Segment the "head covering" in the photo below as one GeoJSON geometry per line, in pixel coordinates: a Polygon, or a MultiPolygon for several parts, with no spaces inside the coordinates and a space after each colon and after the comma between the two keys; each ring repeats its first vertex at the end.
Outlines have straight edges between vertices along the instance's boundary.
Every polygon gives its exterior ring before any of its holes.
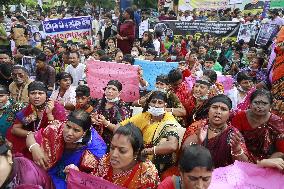
{"type": "Polygon", "coordinates": [[[9,94],[9,91],[7,87],[2,85],[0,85],[0,94],[9,94]]]}
{"type": "Polygon", "coordinates": [[[14,65],[12,69],[12,71],[17,69],[21,69],[22,70],[26,73],[29,74],[28,70],[23,66],[21,65],[14,65]]]}
{"type": "Polygon", "coordinates": [[[209,99],[207,106],[208,108],[213,104],[219,102],[221,102],[227,105],[230,111],[232,107],[232,102],[230,98],[223,94],[219,94],[219,95],[213,97],[209,99]]]}
{"type": "Polygon", "coordinates": [[[35,81],[31,82],[28,86],[28,92],[31,93],[29,92],[37,90],[42,91],[46,93],[47,93],[47,88],[45,84],[39,81],[35,81]]]}
{"type": "Polygon", "coordinates": [[[122,89],[122,84],[117,80],[111,80],[107,83],[107,87],[108,85],[112,85],[116,86],[116,87],[118,90],[119,91],[123,90],[122,89]]]}

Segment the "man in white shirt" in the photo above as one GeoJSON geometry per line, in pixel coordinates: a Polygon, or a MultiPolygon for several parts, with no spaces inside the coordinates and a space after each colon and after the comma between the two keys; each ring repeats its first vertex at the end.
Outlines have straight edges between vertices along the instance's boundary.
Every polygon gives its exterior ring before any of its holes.
{"type": "Polygon", "coordinates": [[[187,10],[186,10],[183,15],[180,19],[182,21],[192,21],[193,19],[193,17],[191,16],[189,11],[187,10]]]}
{"type": "Polygon", "coordinates": [[[73,80],[72,86],[78,86],[79,81],[81,80],[85,80],[86,76],[85,72],[86,66],[85,64],[79,63],[80,61],[80,57],[78,52],[77,51],[75,52],[70,52],[69,57],[69,62],[70,64],[66,67],[65,72],[72,74],[73,80]]]}

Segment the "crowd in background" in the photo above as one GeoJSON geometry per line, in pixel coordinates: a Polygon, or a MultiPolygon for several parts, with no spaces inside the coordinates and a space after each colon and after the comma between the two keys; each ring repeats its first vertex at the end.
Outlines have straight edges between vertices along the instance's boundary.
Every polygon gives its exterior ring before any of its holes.
{"type": "Polygon", "coordinates": [[[0,12],[0,133],[3,137],[0,141],[0,186],[4,188],[13,188],[26,184],[26,188],[66,188],[66,177],[70,171],[75,170],[101,177],[117,185],[128,188],[191,188],[209,188],[213,169],[230,165],[236,160],[257,164],[261,166],[284,170],[284,138],[283,55],[284,18],[281,10],[269,10],[267,18],[262,18],[260,14],[244,14],[238,9],[231,9],[203,11],[195,10],[176,13],[171,10],[162,10],[158,13],[147,9],[138,10],[135,5],[120,12],[119,9],[94,11],[68,8],[52,8],[48,13],[33,11],[0,12]],[[178,62],[178,68],[155,78],[155,90],[148,91],[149,82],[144,78],[141,66],[138,71],[140,98],[128,104],[120,98],[123,84],[114,78],[105,85],[103,97],[99,99],[91,99],[91,91],[86,78],[86,60],[94,60],[134,65],[136,59],[151,61],[178,62]],[[147,19],[151,20],[212,21],[231,21],[245,23],[268,23],[278,25],[280,30],[277,37],[264,46],[255,45],[255,38],[247,42],[243,40],[223,39],[207,34],[203,34],[197,38],[192,35],[182,36],[164,35],[163,31],[155,30],[145,31],[139,39],[139,24],[147,19]],[[63,18],[92,15],[92,38],[84,37],[83,42],[75,42],[71,39],[54,39],[41,32],[42,24],[35,33],[28,20],[44,21],[50,19],[63,18]],[[235,84],[227,91],[217,78],[224,75],[232,76],[235,84]],[[23,57],[34,57],[36,67],[31,77],[31,70],[22,65],[23,57]],[[190,87],[187,83],[187,77],[195,78],[195,83],[190,87]],[[10,23],[9,35],[5,29],[4,23],[10,23]]]}

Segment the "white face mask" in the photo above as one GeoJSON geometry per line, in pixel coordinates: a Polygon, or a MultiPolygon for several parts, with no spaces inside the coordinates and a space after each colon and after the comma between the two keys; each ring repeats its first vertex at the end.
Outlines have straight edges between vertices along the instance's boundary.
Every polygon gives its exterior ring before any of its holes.
{"type": "Polygon", "coordinates": [[[200,97],[196,97],[193,93],[193,96],[197,99],[203,100],[207,100],[208,98],[208,94],[200,97]]]}
{"type": "Polygon", "coordinates": [[[138,52],[134,51],[131,51],[131,55],[134,57],[138,57],[139,56],[138,52]]]}
{"type": "Polygon", "coordinates": [[[113,103],[119,101],[120,99],[121,98],[117,97],[113,99],[110,99],[106,98],[107,102],[113,103]]]}
{"type": "Polygon", "coordinates": [[[149,105],[148,112],[153,116],[159,116],[164,114],[165,113],[165,109],[163,108],[158,108],[150,106],[149,105]]]}

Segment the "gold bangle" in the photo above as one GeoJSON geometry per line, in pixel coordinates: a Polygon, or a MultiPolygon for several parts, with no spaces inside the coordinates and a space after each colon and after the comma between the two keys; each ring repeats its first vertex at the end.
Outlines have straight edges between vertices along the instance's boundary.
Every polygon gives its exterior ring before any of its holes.
{"type": "Polygon", "coordinates": [[[32,148],[33,147],[36,145],[39,145],[37,142],[33,144],[29,147],[28,151],[29,150],[30,153],[32,148]]]}

